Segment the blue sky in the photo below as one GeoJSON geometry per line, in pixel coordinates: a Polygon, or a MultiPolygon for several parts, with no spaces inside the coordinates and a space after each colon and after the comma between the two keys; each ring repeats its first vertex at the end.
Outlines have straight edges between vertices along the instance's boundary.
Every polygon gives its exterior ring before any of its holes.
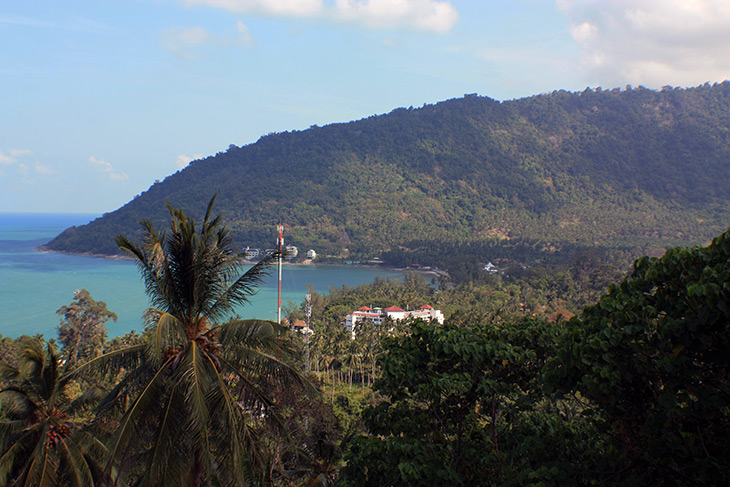
{"type": "Polygon", "coordinates": [[[502,101],[562,89],[574,91],[589,87],[661,86],[693,86],[730,79],[730,0],[113,0],[5,0],[0,3],[0,212],[109,212],[117,208],[151,185],[185,166],[191,160],[257,141],[261,135],[359,119],[399,107],[420,106],[475,92],[502,101]]]}

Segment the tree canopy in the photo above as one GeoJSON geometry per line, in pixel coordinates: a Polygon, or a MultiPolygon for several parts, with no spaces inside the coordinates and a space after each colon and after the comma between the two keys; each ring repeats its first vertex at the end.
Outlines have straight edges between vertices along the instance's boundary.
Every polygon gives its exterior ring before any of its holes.
{"type": "Polygon", "coordinates": [[[94,300],[86,289],[82,289],[75,292],[73,302],[69,305],[64,305],[56,311],[62,321],[58,328],[58,338],[63,347],[63,358],[68,361],[71,366],[75,365],[80,361],[87,361],[94,358],[102,353],[107,333],[105,325],[109,320],[116,321],[118,316],[107,309],[105,302],[94,300]]]}
{"type": "Polygon", "coordinates": [[[665,485],[724,485],[730,481],[730,448],[726,439],[730,436],[730,266],[730,230],[715,238],[708,247],[672,248],[661,258],[642,258],[636,262],[631,275],[569,323],[555,359],[549,366],[547,374],[550,383],[563,390],[577,390],[592,401],[606,416],[606,427],[620,443],[625,456],[625,477],[649,486],[659,482],[665,485]]]}

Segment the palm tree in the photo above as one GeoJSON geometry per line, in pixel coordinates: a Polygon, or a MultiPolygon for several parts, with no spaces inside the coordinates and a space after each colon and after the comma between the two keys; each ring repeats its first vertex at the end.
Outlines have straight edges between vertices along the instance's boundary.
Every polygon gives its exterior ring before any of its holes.
{"type": "Polygon", "coordinates": [[[171,216],[169,233],[157,231],[149,221],[143,221],[144,238],[140,246],[122,235],[116,238],[116,243],[138,263],[152,306],[146,313],[148,342],[116,351],[89,362],[85,367],[104,366],[113,371],[121,365],[129,370],[103,404],[103,411],[118,405],[124,412],[109,446],[108,472],[121,484],[137,476],[140,485],[198,485],[203,484],[240,485],[254,481],[261,466],[260,446],[257,442],[256,424],[277,421],[275,402],[267,392],[288,381],[307,384],[291,364],[294,352],[288,341],[277,339],[283,329],[276,323],[267,321],[230,319],[237,305],[247,302],[276,256],[271,254],[242,274],[242,256],[234,251],[227,229],[220,224],[220,216],[210,217],[214,199],[210,201],[200,230],[182,210],[168,206],[171,216]]]}
{"type": "Polygon", "coordinates": [[[76,414],[100,395],[92,391],[73,401],[69,400],[67,392],[70,377],[61,375],[58,353],[52,343],[47,343],[45,350],[40,338],[22,337],[19,341],[21,349],[16,364],[0,363],[0,404],[4,418],[0,422],[0,485],[38,487],[61,485],[79,487],[93,486],[100,473],[99,465],[95,460],[103,455],[103,444],[90,433],[82,428],[82,419],[76,414]]]}

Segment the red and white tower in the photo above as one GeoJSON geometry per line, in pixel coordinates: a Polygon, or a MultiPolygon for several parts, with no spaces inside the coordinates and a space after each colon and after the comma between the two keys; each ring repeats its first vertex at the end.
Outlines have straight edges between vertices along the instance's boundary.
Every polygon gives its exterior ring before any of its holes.
{"type": "Polygon", "coordinates": [[[282,272],[282,262],[284,246],[283,231],[283,224],[280,222],[277,228],[278,230],[277,248],[278,252],[278,290],[277,313],[277,322],[281,325],[281,305],[282,301],[281,296],[282,272]]]}

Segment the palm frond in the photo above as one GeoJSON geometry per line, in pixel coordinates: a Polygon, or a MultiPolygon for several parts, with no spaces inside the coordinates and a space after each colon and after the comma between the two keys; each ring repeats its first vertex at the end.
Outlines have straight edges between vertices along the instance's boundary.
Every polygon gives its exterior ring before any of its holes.
{"type": "Polygon", "coordinates": [[[93,464],[98,467],[106,457],[107,451],[106,446],[97,435],[88,428],[77,431],[73,436],[73,440],[80,452],[82,452],[87,461],[90,466],[93,464]]]}
{"type": "Polygon", "coordinates": [[[150,412],[150,408],[160,403],[159,396],[165,385],[165,379],[168,374],[167,364],[171,363],[172,359],[168,359],[140,393],[130,408],[125,412],[115,433],[110,442],[108,449],[107,471],[114,461],[123,457],[123,452],[133,434],[138,431],[138,427],[141,423],[141,418],[150,412]]]}
{"type": "Polygon", "coordinates": [[[25,421],[16,419],[17,420],[4,420],[0,421],[0,452],[4,451],[8,444],[11,443],[11,439],[25,428],[25,421]]]}
{"type": "Polygon", "coordinates": [[[94,405],[103,399],[106,395],[106,391],[102,388],[98,386],[91,386],[75,399],[66,405],[66,411],[70,414],[89,409],[94,405]]]}
{"type": "Polygon", "coordinates": [[[13,417],[24,416],[29,416],[31,413],[39,408],[39,403],[33,391],[26,388],[15,386],[6,386],[0,393],[0,403],[5,413],[13,417]]]}
{"type": "MultiPolygon", "coordinates": [[[[211,409],[220,412],[212,420],[212,431],[216,432],[222,446],[229,454],[227,460],[231,465],[234,478],[242,481],[250,477],[251,465],[255,466],[254,470],[258,470],[263,465],[260,445],[255,440],[255,435],[246,422],[243,409],[233,396],[226,380],[218,370],[214,368],[216,376],[216,387],[212,388],[209,398],[211,409]]],[[[262,397],[262,401],[266,399],[262,397]]]]}
{"type": "Polygon", "coordinates": [[[252,319],[240,320],[239,319],[229,321],[218,326],[210,332],[219,335],[219,341],[226,344],[241,343],[268,343],[275,344],[279,333],[286,331],[285,327],[273,321],[266,320],[252,319]]]}
{"type": "MultiPolygon", "coordinates": [[[[239,277],[224,290],[218,294],[217,298],[208,310],[208,316],[215,320],[220,319],[230,315],[234,308],[239,305],[247,303],[250,297],[256,294],[258,285],[262,282],[264,277],[270,273],[271,267],[276,261],[279,254],[275,252],[268,255],[255,264],[239,277]]],[[[230,270],[239,270],[236,266],[230,270]]]]}
{"type": "MultiPolygon", "coordinates": [[[[269,396],[262,386],[265,385],[257,380],[251,380],[249,373],[238,368],[235,364],[222,360],[221,363],[225,372],[233,375],[235,387],[240,393],[237,401],[240,406],[247,409],[250,414],[270,415],[272,420],[276,423],[281,423],[280,418],[274,407],[275,399],[269,396]]],[[[264,384],[269,386],[272,384],[264,384]]]]}
{"type": "Polygon", "coordinates": [[[286,363],[296,362],[301,356],[301,351],[292,340],[282,339],[288,332],[286,327],[272,321],[252,319],[254,320],[232,320],[213,329],[210,333],[218,336],[218,340],[225,349],[229,349],[235,354],[247,354],[246,349],[267,353],[269,355],[276,355],[277,360],[286,363]]]}
{"type": "Polygon", "coordinates": [[[0,381],[8,381],[17,379],[20,375],[20,371],[18,368],[4,362],[0,362],[0,381]]]}
{"type": "Polygon", "coordinates": [[[144,358],[144,354],[147,348],[146,344],[136,344],[131,346],[108,352],[78,366],[62,376],[62,380],[70,380],[92,369],[97,373],[104,375],[110,373],[117,374],[120,369],[128,369],[138,366],[144,358]]]}
{"type": "Polygon", "coordinates": [[[172,485],[162,481],[164,477],[173,478],[181,478],[187,469],[185,464],[181,461],[180,444],[186,440],[180,436],[179,425],[185,421],[184,399],[174,385],[166,400],[159,424],[153,441],[145,476],[145,481],[153,485],[172,485]]]}
{"type": "Polygon", "coordinates": [[[165,242],[167,238],[164,232],[158,232],[150,221],[144,220],[140,222],[144,230],[142,245],[136,244],[123,235],[119,235],[114,239],[119,248],[132,258],[136,263],[144,281],[147,294],[151,299],[155,307],[163,307],[168,303],[160,297],[167,296],[170,290],[174,290],[174,286],[170,281],[170,274],[164,248],[165,242]]]}
{"type": "Polygon", "coordinates": [[[151,343],[148,356],[152,365],[159,364],[166,353],[171,353],[181,350],[188,342],[183,325],[179,319],[171,314],[157,309],[151,308],[145,313],[145,317],[148,322],[153,323],[154,334],[154,338],[151,343]]]}
{"type": "Polygon", "coordinates": [[[54,487],[58,485],[58,480],[57,476],[58,464],[57,459],[47,450],[45,442],[39,442],[31,461],[24,473],[18,478],[22,481],[21,485],[28,487],[54,487]]]}
{"type": "Polygon", "coordinates": [[[184,383],[185,391],[185,402],[188,408],[189,416],[186,427],[186,432],[190,436],[192,444],[198,444],[202,441],[205,429],[209,420],[209,414],[207,402],[208,393],[211,387],[214,366],[205,358],[205,354],[194,340],[190,345],[183,364],[179,370],[179,382],[184,383]]]}
{"type": "Polygon", "coordinates": [[[9,485],[9,478],[12,474],[17,459],[23,456],[22,454],[25,449],[25,444],[21,441],[15,441],[8,449],[4,451],[0,457],[0,485],[9,485]]]}
{"type": "Polygon", "coordinates": [[[131,400],[133,396],[147,384],[154,373],[153,369],[143,366],[139,366],[125,374],[117,383],[101,400],[96,408],[96,415],[95,422],[99,422],[105,414],[119,408],[123,408],[126,403],[131,400]]]}
{"type": "Polygon", "coordinates": [[[259,320],[235,320],[213,329],[219,335],[219,341],[223,346],[224,351],[221,355],[227,359],[229,364],[235,363],[247,371],[248,377],[254,377],[265,382],[276,383],[283,385],[294,384],[302,386],[307,393],[317,393],[316,387],[302,375],[297,367],[293,363],[297,357],[295,349],[285,340],[278,340],[276,330],[284,330],[282,326],[274,322],[259,320]]]}
{"type": "Polygon", "coordinates": [[[40,373],[41,379],[40,383],[42,387],[42,397],[48,401],[51,405],[55,405],[56,399],[59,392],[63,387],[63,384],[59,377],[59,373],[58,366],[59,366],[58,357],[52,344],[48,343],[46,347],[46,352],[43,356],[42,366],[40,373]]]}
{"type": "MultiPolygon", "coordinates": [[[[123,235],[119,235],[115,237],[115,242],[119,248],[131,257],[133,257],[143,276],[145,276],[153,272],[153,266],[143,248],[133,242],[123,235]]],[[[146,223],[149,228],[152,224],[150,222],[140,222],[140,224],[144,227],[146,223]]],[[[150,235],[151,231],[146,234],[150,235]]]]}
{"type": "Polygon", "coordinates": [[[204,216],[203,229],[212,228],[216,227],[218,223],[219,216],[216,217],[213,222],[209,222],[212,209],[217,198],[218,194],[216,193],[212,197],[207,206],[206,211],[204,216]]]}
{"type": "Polygon", "coordinates": [[[60,462],[65,468],[62,469],[62,474],[65,479],[71,486],[80,487],[93,487],[94,481],[91,469],[84,456],[71,439],[60,437],[57,447],[60,457],[60,462]]]}

